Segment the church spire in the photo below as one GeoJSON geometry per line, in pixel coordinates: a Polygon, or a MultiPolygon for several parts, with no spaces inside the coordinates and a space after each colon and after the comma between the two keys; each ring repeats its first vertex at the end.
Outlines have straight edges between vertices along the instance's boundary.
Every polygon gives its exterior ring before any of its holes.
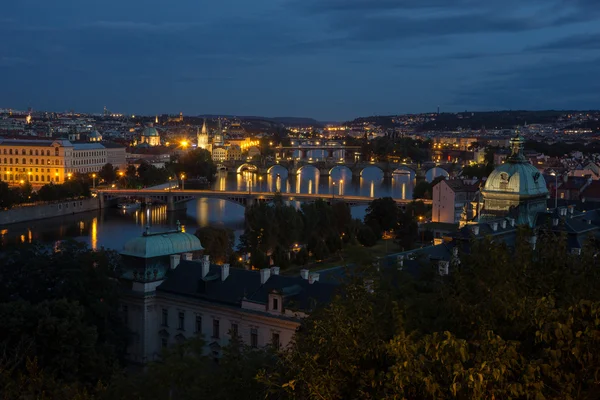
{"type": "Polygon", "coordinates": [[[203,123],[202,130],[201,132],[204,136],[204,134],[208,134],[207,128],[206,125],[206,118],[204,118],[203,123]]]}
{"type": "Polygon", "coordinates": [[[519,130],[518,126],[515,131],[515,136],[510,139],[511,155],[508,159],[509,162],[526,162],[527,160],[525,157],[523,152],[524,150],[525,139],[521,136],[519,130]]]}

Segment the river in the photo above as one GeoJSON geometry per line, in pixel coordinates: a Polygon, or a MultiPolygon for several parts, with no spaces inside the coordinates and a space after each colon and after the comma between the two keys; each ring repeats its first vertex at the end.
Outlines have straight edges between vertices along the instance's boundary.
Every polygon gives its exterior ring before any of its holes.
{"type": "MultiPolygon", "coordinates": [[[[209,226],[220,226],[233,229],[237,238],[243,232],[244,222],[244,208],[237,204],[217,199],[198,199],[187,202],[187,210],[168,214],[164,205],[158,205],[143,209],[125,212],[115,208],[48,219],[27,222],[0,227],[0,243],[4,246],[10,244],[37,241],[52,243],[69,238],[84,242],[94,249],[105,248],[121,250],[125,242],[143,232],[145,226],[150,226],[150,230],[156,232],[174,228],[179,220],[184,230],[193,233],[198,227],[209,226]]],[[[276,166],[267,176],[262,177],[248,172],[241,174],[219,173],[212,187],[216,190],[230,190],[275,191],[301,193],[319,193],[326,197],[343,194],[367,196],[377,198],[388,196],[411,200],[414,183],[414,175],[394,175],[392,179],[384,180],[382,171],[375,167],[367,167],[360,178],[353,181],[351,171],[344,167],[335,168],[330,177],[320,177],[318,170],[312,167],[303,168],[296,179],[288,179],[286,169],[276,166]]],[[[352,213],[355,218],[363,218],[367,206],[357,206],[352,208],[352,213]]]]}

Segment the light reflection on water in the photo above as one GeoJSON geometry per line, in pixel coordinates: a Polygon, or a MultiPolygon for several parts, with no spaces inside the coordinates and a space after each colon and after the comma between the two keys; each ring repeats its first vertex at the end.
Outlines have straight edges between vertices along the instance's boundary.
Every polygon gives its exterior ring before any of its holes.
{"type": "MultiPolygon", "coordinates": [[[[40,241],[51,244],[62,239],[71,238],[85,242],[92,248],[97,249],[102,247],[120,250],[126,241],[142,233],[147,225],[153,232],[175,229],[178,220],[188,233],[194,233],[198,227],[211,226],[223,226],[234,230],[237,238],[242,233],[244,224],[244,207],[226,200],[201,198],[188,202],[186,212],[167,213],[165,205],[154,205],[148,208],[129,211],[110,209],[10,225],[0,230],[0,244],[40,241]]],[[[271,192],[278,191],[290,193],[312,193],[321,194],[325,197],[336,196],[341,194],[369,196],[375,198],[389,196],[406,199],[412,198],[412,191],[414,184],[414,175],[394,175],[392,179],[384,180],[382,171],[375,167],[369,167],[365,169],[360,179],[352,179],[352,172],[346,167],[335,167],[329,176],[321,176],[318,169],[311,166],[304,167],[296,177],[289,177],[286,169],[275,165],[268,174],[261,177],[257,173],[228,174],[220,173],[213,184],[213,190],[267,191],[271,192]]],[[[354,218],[363,218],[366,206],[359,206],[351,208],[354,218]]]]}

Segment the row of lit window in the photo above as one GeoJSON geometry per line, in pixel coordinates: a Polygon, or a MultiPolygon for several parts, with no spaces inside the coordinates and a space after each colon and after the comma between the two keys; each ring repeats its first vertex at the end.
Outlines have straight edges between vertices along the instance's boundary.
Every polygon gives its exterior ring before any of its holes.
{"type": "Polygon", "coordinates": [[[74,157],[78,158],[87,157],[99,156],[103,156],[105,155],[103,151],[84,151],[86,152],[80,151],[75,151],[74,156],[74,157]]]}
{"type": "MultiPolygon", "coordinates": [[[[38,169],[39,168],[35,168],[35,172],[38,172],[40,170],[39,172],[44,172],[44,168],[38,169]]],[[[27,170],[27,168],[21,168],[21,171],[26,172],[27,170]]],[[[8,170],[13,172],[13,168],[11,166],[8,170]]],[[[33,172],[33,168],[29,168],[29,172],[33,172]]],[[[50,172],[50,168],[46,168],[46,172],[50,172]]],[[[19,168],[15,168],[15,171],[18,172],[19,170],[19,168]]],[[[7,168],[8,167],[4,167],[4,171],[7,171],[7,168]]],[[[56,169],[56,173],[58,173],[58,171],[60,170],[56,169]]]]}
{"type": "MultiPolygon", "coordinates": [[[[217,339],[221,338],[220,325],[220,319],[213,319],[212,330],[212,338],[217,339]]],[[[254,348],[258,347],[258,328],[250,328],[250,346],[254,348]]],[[[179,310],[178,315],[178,330],[185,331],[185,312],[179,310]]],[[[202,334],[202,315],[196,315],[195,324],[195,334],[202,334]]],[[[232,337],[237,337],[239,334],[239,328],[237,323],[233,322],[232,321],[229,333],[232,337]]],[[[168,309],[162,309],[162,327],[169,327],[168,322],[169,316],[168,309]]],[[[271,342],[275,347],[279,347],[280,343],[280,336],[278,332],[272,332],[271,342]]],[[[163,339],[163,346],[166,346],[167,342],[163,339]]]]}
{"type": "Polygon", "coordinates": [[[73,161],[73,165],[87,165],[92,164],[105,163],[106,161],[106,159],[93,159],[91,160],[77,160],[73,161]]]}
{"type": "MultiPolygon", "coordinates": [[[[22,174],[3,174],[4,180],[6,181],[10,181],[29,180],[39,182],[39,181],[44,182],[46,181],[51,183],[52,179],[50,175],[45,176],[43,175],[31,175],[20,173],[22,174]]],[[[60,177],[56,176],[54,180],[54,181],[58,182],[60,177]]]]}
{"type": "MultiPolygon", "coordinates": [[[[44,150],[39,150],[41,151],[29,149],[29,155],[44,155],[44,150]]],[[[13,149],[5,149],[7,148],[3,149],[3,154],[6,155],[13,155],[13,149]]],[[[59,156],[59,149],[55,147],[55,156],[59,156]]],[[[21,155],[26,155],[27,153],[25,149],[21,149],[21,155]]],[[[18,155],[20,150],[16,149],[14,151],[14,155],[18,155]]],[[[45,153],[46,156],[50,156],[50,150],[46,150],[45,153]]]]}
{"type": "MultiPolygon", "coordinates": [[[[46,160],[42,159],[41,160],[36,158],[37,159],[29,159],[29,164],[33,165],[34,163],[37,165],[45,165],[45,161],[46,160]]],[[[53,164],[51,160],[47,160],[47,165],[62,165],[62,160],[56,159],[53,164]]],[[[4,164],[13,164],[13,158],[3,158],[4,164]]],[[[19,164],[19,160],[20,159],[16,158],[14,160],[14,164],[19,164]]],[[[27,158],[22,158],[22,164],[27,164],[26,159],[27,158]]]]}

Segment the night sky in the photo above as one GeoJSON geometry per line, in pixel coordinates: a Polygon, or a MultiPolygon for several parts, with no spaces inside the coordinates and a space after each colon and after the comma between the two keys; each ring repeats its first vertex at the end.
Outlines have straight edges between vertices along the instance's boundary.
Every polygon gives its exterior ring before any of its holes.
{"type": "Polygon", "coordinates": [[[173,1],[157,0],[9,0],[2,2],[0,14],[0,108],[64,110],[100,113],[105,105],[113,112],[148,114],[162,113],[251,115],[312,117],[326,121],[350,119],[358,116],[436,111],[438,104],[442,111],[517,109],[600,109],[600,0],[177,0],[173,1]]]}

